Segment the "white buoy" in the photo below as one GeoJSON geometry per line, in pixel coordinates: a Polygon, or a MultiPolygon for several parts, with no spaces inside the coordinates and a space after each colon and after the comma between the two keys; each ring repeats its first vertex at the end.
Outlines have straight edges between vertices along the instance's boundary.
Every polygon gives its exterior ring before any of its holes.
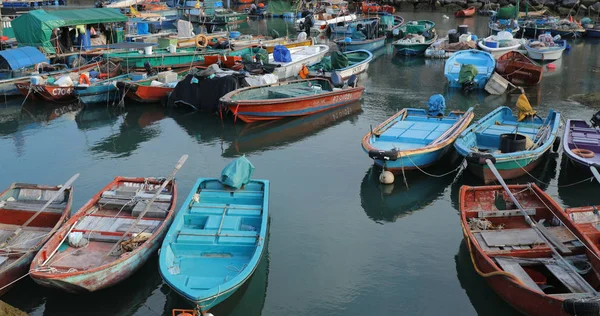
{"type": "Polygon", "coordinates": [[[449,19],[449,16],[445,15],[443,15],[443,19],[449,19]]]}
{"type": "Polygon", "coordinates": [[[394,183],[394,174],[387,170],[383,170],[379,177],[379,181],[384,184],[390,184],[394,183]]]}

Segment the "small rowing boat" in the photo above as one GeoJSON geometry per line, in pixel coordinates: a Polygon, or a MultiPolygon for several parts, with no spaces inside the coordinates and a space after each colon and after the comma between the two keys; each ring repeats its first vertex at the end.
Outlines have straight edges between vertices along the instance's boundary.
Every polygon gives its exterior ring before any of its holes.
{"type": "Polygon", "coordinates": [[[176,182],[170,182],[163,188],[165,179],[117,177],[87,202],[42,248],[31,264],[31,276],[35,282],[44,286],[61,289],[68,292],[91,292],[112,286],[126,279],[138,269],[152,256],[156,253],[172,221],[177,197],[176,182]]]}
{"type": "MultiPolygon", "coordinates": [[[[550,35],[550,40],[541,40],[536,41],[532,40],[528,41],[525,45],[527,51],[528,57],[534,60],[553,61],[561,58],[563,53],[567,46],[566,40],[562,40],[554,41],[550,35]]],[[[540,40],[543,37],[548,38],[546,36],[547,34],[540,35],[540,40]]]]}
{"type": "Polygon", "coordinates": [[[314,77],[323,77],[330,78],[332,71],[337,72],[344,81],[354,74],[359,74],[367,71],[369,64],[373,58],[373,54],[366,50],[354,50],[356,51],[344,52],[335,51],[330,57],[325,57],[319,62],[308,66],[309,72],[309,76],[314,77]]]}
{"type": "Polygon", "coordinates": [[[195,184],[180,210],[161,247],[159,262],[161,275],[165,282],[176,292],[199,307],[202,311],[206,311],[224,301],[239,289],[254,273],[265,252],[268,233],[269,202],[269,180],[251,180],[239,189],[232,188],[223,184],[217,179],[199,178],[195,184]]]}
{"type": "Polygon", "coordinates": [[[294,117],[308,115],[320,112],[360,100],[364,87],[351,85],[345,88],[335,88],[329,79],[322,78],[311,79],[277,83],[263,86],[249,87],[230,92],[220,99],[221,103],[232,112],[234,116],[239,118],[248,123],[259,121],[281,119],[285,117],[294,117]]]}
{"type": "Polygon", "coordinates": [[[522,86],[530,86],[538,84],[541,81],[543,73],[543,67],[537,64],[521,53],[517,51],[510,51],[499,57],[496,62],[496,72],[503,77],[515,85],[522,86]]]}
{"type": "Polygon", "coordinates": [[[478,48],[482,50],[489,53],[496,59],[507,52],[514,51],[521,48],[524,41],[525,40],[513,38],[512,34],[505,31],[501,31],[496,35],[492,35],[483,39],[478,42],[478,48]]]}
{"type": "Polygon", "coordinates": [[[546,153],[552,148],[557,136],[560,123],[560,113],[550,110],[547,118],[543,119],[535,115],[523,115],[521,121],[508,107],[502,106],[486,115],[462,133],[455,143],[455,148],[458,154],[464,157],[467,161],[469,170],[487,183],[493,182],[495,178],[486,164],[485,159],[491,159],[504,179],[514,179],[528,174],[539,164],[546,153]]]}
{"type": "Polygon", "coordinates": [[[455,17],[470,17],[474,15],[476,11],[476,8],[472,6],[465,9],[458,10],[454,12],[455,17]]]}
{"type": "Polygon", "coordinates": [[[274,53],[269,55],[269,64],[278,65],[273,72],[280,80],[292,77],[297,76],[304,65],[308,65],[314,63],[319,62],[329,50],[329,46],[325,45],[314,45],[308,46],[297,47],[289,49],[289,53],[292,60],[288,62],[280,61],[276,61],[274,53]]]}
{"type": "Polygon", "coordinates": [[[158,75],[153,76],[146,79],[132,82],[128,81],[123,81],[125,96],[129,99],[142,103],[158,103],[165,99],[169,93],[173,91],[179,81],[186,76],[190,69],[189,67],[175,71],[176,72],[178,80],[177,82],[162,83],[156,81],[158,75]]]}
{"type": "Polygon", "coordinates": [[[483,89],[487,82],[494,72],[496,62],[491,54],[478,50],[463,50],[455,53],[449,57],[445,64],[444,70],[444,74],[449,84],[450,88],[464,88],[467,86],[471,86],[479,89],[483,89]]]}
{"type": "Polygon", "coordinates": [[[563,150],[564,152],[571,162],[580,167],[584,168],[587,173],[590,167],[600,167],[600,131],[595,127],[590,125],[584,120],[569,119],[566,124],[563,137],[563,150]]]}
{"type": "Polygon", "coordinates": [[[2,245],[0,247],[0,293],[4,293],[9,289],[11,284],[29,273],[29,267],[35,255],[40,249],[53,235],[57,231],[70,215],[73,189],[69,187],[59,193],[60,187],[32,184],[14,183],[0,195],[0,232],[2,245]],[[47,202],[51,202],[43,211],[42,208],[47,202]],[[50,201],[56,194],[60,194],[54,200],[50,201]],[[25,228],[23,224],[31,220],[25,228]],[[17,230],[21,230],[20,234],[16,234],[17,230]],[[39,210],[43,212],[36,215],[39,210]]]}
{"type": "Polygon", "coordinates": [[[448,115],[430,115],[426,109],[405,108],[386,120],[363,137],[362,144],[363,149],[374,161],[376,165],[397,174],[407,170],[422,168],[433,165],[449,150],[456,139],[468,126],[474,116],[473,108],[469,108],[466,112],[452,112],[448,115]]]}
{"type": "Polygon", "coordinates": [[[598,231],[596,227],[600,222],[596,208],[591,206],[564,211],[553,199],[535,184],[524,185],[494,186],[462,186],[459,194],[461,223],[464,239],[476,272],[485,279],[491,288],[505,301],[524,314],[529,315],[592,315],[600,308],[597,287],[600,282],[598,231]]]}

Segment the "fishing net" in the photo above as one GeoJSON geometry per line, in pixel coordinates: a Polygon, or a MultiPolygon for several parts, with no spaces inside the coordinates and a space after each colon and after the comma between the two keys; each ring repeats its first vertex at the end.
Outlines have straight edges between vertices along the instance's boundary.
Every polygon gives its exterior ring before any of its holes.
{"type": "Polygon", "coordinates": [[[331,67],[334,69],[342,69],[348,67],[349,63],[347,56],[343,54],[343,53],[339,51],[336,51],[331,54],[331,67]]]}

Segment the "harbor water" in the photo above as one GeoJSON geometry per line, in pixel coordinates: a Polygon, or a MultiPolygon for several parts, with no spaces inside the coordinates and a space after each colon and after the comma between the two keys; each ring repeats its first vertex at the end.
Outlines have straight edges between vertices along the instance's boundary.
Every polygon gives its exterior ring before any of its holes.
{"type": "MultiPolygon", "coordinates": [[[[215,316],[236,315],[252,316],[303,315],[511,315],[519,314],[499,298],[475,272],[463,240],[458,214],[458,190],[462,184],[482,184],[467,171],[454,182],[455,173],[445,177],[434,177],[455,168],[458,162],[446,158],[441,165],[427,170],[428,175],[416,171],[407,174],[406,181],[399,175],[392,186],[381,186],[377,180],[378,172],[360,146],[361,139],[369,130],[404,107],[425,107],[429,96],[440,93],[445,96],[448,110],[464,110],[474,106],[477,119],[502,104],[514,107],[518,93],[494,96],[481,92],[467,95],[446,89],[442,60],[396,56],[392,45],[377,51],[368,72],[360,76],[359,83],[367,87],[361,102],[312,116],[263,124],[245,124],[228,117],[221,120],[218,115],[129,103],[122,109],[102,106],[85,108],[77,104],[59,106],[18,99],[0,99],[0,187],[6,188],[13,182],[60,184],[76,173],[82,173],[74,185],[74,212],[116,176],[166,176],[183,153],[191,156],[177,176],[180,206],[198,177],[217,177],[224,166],[233,158],[246,155],[256,167],[254,177],[271,180],[270,212],[271,216],[268,249],[255,274],[236,294],[212,311],[215,316]]],[[[163,283],[158,271],[158,259],[157,255],[130,278],[118,285],[95,293],[75,295],[39,286],[26,277],[1,299],[33,316],[67,315],[171,315],[172,309],[192,307],[163,283]]],[[[598,110],[569,100],[570,95],[597,91],[600,78],[600,40],[570,40],[571,48],[556,64],[556,70],[545,72],[540,85],[525,90],[533,107],[542,117],[551,109],[560,111],[564,118],[588,119],[598,110]]],[[[519,182],[535,181],[563,206],[600,205],[599,184],[589,182],[567,186],[582,179],[577,173],[562,167],[564,158],[552,153],[532,174],[535,178],[519,179],[519,182]]],[[[487,17],[447,19],[440,13],[400,13],[406,20],[427,19],[435,21],[438,33],[443,36],[450,29],[465,23],[479,38],[487,34],[487,17]]],[[[273,19],[250,21],[234,28],[242,32],[268,34],[269,29],[276,29],[281,35],[294,34],[292,21],[273,19]]],[[[318,42],[328,42],[324,35],[318,42]]]]}

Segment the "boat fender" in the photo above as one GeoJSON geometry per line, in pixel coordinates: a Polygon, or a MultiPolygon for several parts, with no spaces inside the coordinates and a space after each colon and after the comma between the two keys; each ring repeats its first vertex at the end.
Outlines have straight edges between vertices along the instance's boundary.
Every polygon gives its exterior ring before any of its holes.
{"type": "Polygon", "coordinates": [[[380,175],[379,177],[379,181],[383,184],[390,185],[388,184],[393,184],[395,179],[393,173],[387,170],[383,170],[380,175]]]}
{"type": "Polygon", "coordinates": [[[381,150],[369,150],[368,154],[371,159],[378,160],[383,160],[396,161],[398,158],[398,151],[394,150],[385,151],[381,150]]]}
{"type": "Polygon", "coordinates": [[[596,155],[595,154],[593,151],[585,149],[575,148],[577,149],[572,149],[572,152],[578,156],[582,157],[583,158],[592,158],[596,155]]]}
{"type": "Polygon", "coordinates": [[[467,155],[465,159],[469,162],[475,163],[478,164],[484,165],[487,163],[485,162],[488,158],[492,163],[496,164],[496,159],[492,154],[488,153],[471,153],[467,155]]]}
{"type": "Polygon", "coordinates": [[[563,308],[567,314],[580,316],[584,316],[599,315],[600,313],[600,303],[592,301],[585,301],[581,299],[566,299],[563,303],[563,308]]]}
{"type": "Polygon", "coordinates": [[[198,34],[195,39],[196,47],[205,47],[207,46],[209,41],[208,40],[207,36],[203,34],[198,34]]]}

